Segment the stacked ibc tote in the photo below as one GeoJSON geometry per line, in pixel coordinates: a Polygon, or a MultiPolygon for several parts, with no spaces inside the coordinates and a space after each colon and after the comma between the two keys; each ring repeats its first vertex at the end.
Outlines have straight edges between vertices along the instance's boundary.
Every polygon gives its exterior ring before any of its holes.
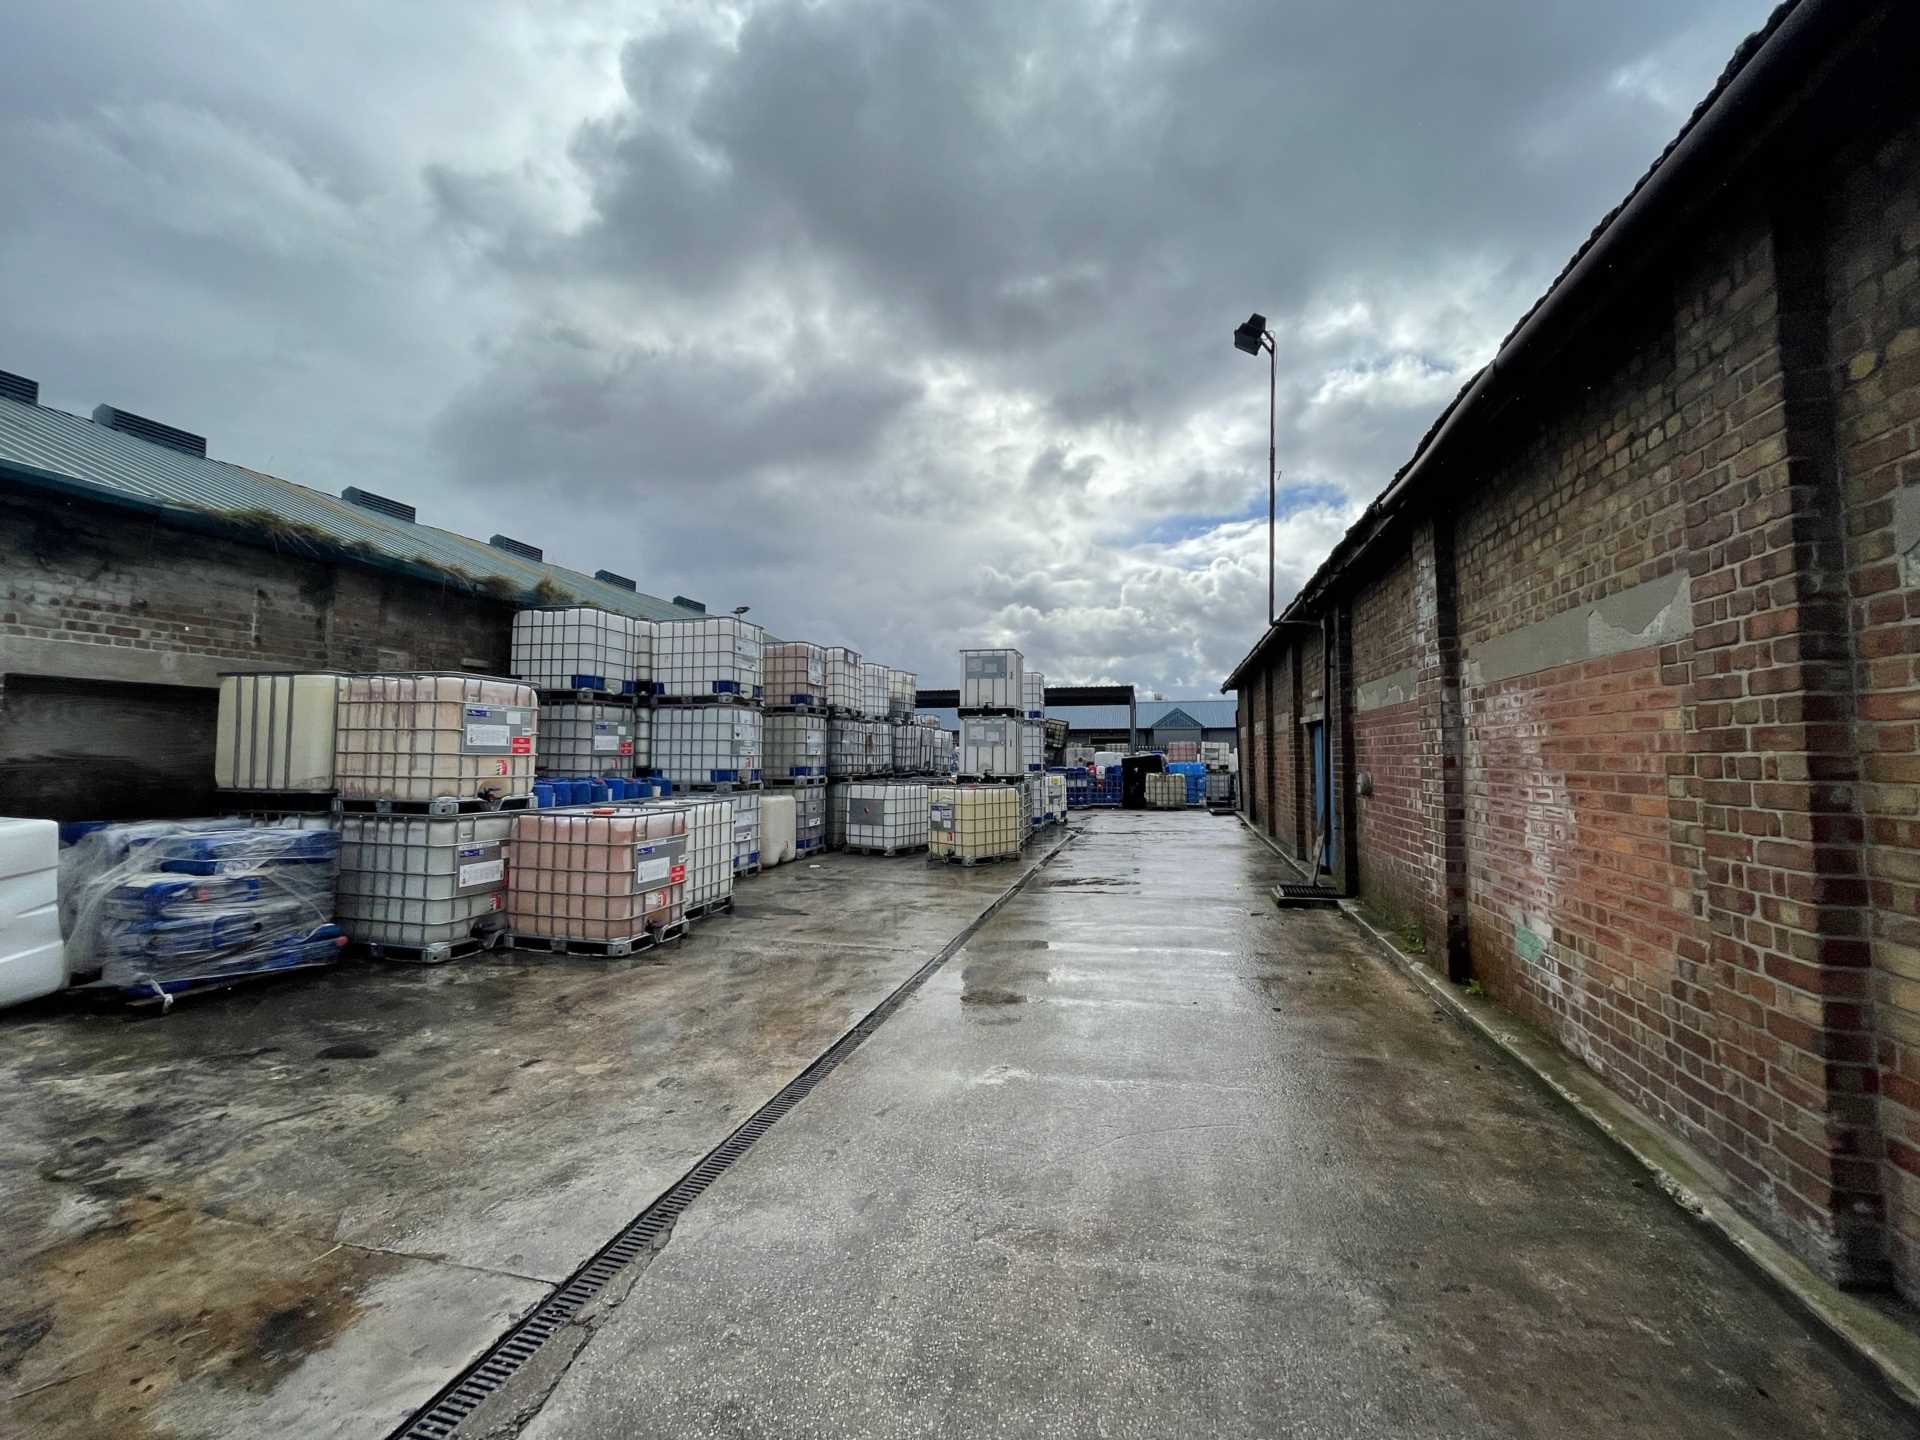
{"type": "Polygon", "coordinates": [[[457,673],[410,672],[387,674],[257,674],[224,676],[219,703],[216,779],[226,808],[260,816],[276,799],[284,810],[311,812],[316,798],[331,806],[340,837],[335,916],[347,938],[369,955],[435,964],[493,947],[505,929],[507,840],[514,813],[531,807],[539,713],[534,688],[508,679],[457,673]]]}
{"type": "Polygon", "coordinates": [[[586,607],[543,607],[517,612],[511,629],[510,671],[513,677],[533,687],[539,700],[540,734],[535,800],[538,806],[615,802],[654,794],[651,746],[653,703],[652,659],[656,630],[654,622],[586,607]]]}
{"type": "Polygon", "coordinates": [[[960,732],[957,786],[935,786],[930,792],[930,859],[968,864],[1016,855],[1032,833],[1032,798],[1025,782],[1026,770],[1022,752],[1025,699],[1023,657],[1017,649],[961,649],[960,732]]]}
{"type": "Polygon", "coordinates": [[[653,727],[653,759],[656,770],[678,791],[727,796],[732,805],[734,874],[756,874],[761,868],[761,799],[763,788],[764,691],[763,674],[765,643],[763,628],[736,615],[659,623],[655,632],[654,680],[659,692],[653,727]]]}
{"type": "Polygon", "coordinates": [[[827,825],[828,734],[830,703],[827,648],[805,641],[773,643],[766,647],[764,684],[765,720],[764,774],[767,787],[789,795],[794,808],[794,857],[799,858],[825,849],[827,825]]]}

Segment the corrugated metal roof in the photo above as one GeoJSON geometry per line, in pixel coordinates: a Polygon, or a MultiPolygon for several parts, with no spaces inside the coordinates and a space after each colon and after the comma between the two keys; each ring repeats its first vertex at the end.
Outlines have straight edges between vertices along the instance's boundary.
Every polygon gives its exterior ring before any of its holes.
{"type": "Polygon", "coordinates": [[[28,484],[93,495],[103,500],[173,510],[244,526],[251,511],[319,531],[335,544],[363,549],[370,563],[421,564],[464,572],[478,580],[501,579],[527,593],[546,580],[582,603],[653,620],[689,618],[696,614],[653,595],[629,591],[555,564],[534,562],[474,539],[435,527],[393,519],[298,484],[238,465],[157,445],[54,409],[0,398],[0,474],[28,484]]]}
{"type": "MultiPolygon", "coordinates": [[[[1142,730],[1152,729],[1160,718],[1176,710],[1183,711],[1205,729],[1234,729],[1237,724],[1237,701],[1229,699],[1198,701],[1140,701],[1136,703],[1137,726],[1142,730]]],[[[1128,724],[1127,706],[1122,705],[1103,706],[1047,707],[1048,718],[1067,721],[1071,731],[1125,731],[1128,724]]],[[[958,711],[950,709],[923,709],[920,713],[937,716],[944,728],[957,729],[958,711]]]]}

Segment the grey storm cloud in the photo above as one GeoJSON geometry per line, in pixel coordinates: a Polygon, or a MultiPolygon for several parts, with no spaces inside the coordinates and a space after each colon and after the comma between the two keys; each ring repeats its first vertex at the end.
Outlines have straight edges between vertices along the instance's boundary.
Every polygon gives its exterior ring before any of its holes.
{"type": "Polygon", "coordinates": [[[1049,675],[1192,693],[1212,689],[1258,631],[1266,599],[1264,374],[1225,339],[1249,309],[1265,311],[1280,339],[1278,589],[1290,594],[1588,231],[1671,136],[1768,0],[1499,3],[1057,0],[754,0],[725,6],[620,0],[350,7],[21,2],[0,55],[0,366],[34,375],[68,409],[110,399],[208,433],[215,453],[331,490],[355,482],[405,496],[434,524],[523,535],[565,562],[639,575],[646,589],[751,605],[778,633],[853,646],[941,680],[961,643],[1016,643],[1049,675]]]}

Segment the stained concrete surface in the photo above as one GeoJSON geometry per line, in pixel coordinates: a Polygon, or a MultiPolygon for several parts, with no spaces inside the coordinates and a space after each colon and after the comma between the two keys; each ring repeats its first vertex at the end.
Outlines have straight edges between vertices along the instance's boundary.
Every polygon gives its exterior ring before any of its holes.
{"type": "Polygon", "coordinates": [[[136,1020],[46,1004],[0,1017],[0,1168],[0,1433],[51,1437],[383,1435],[990,903],[1016,876],[1003,868],[960,869],[836,855],[777,869],[740,886],[738,910],[652,957],[617,961],[502,956],[430,969],[360,965],[180,1004],[170,1016],[136,1020]]]}
{"type": "Polygon", "coordinates": [[[1602,1141],[1434,1008],[1336,913],[1275,911],[1264,899],[1281,863],[1231,820],[1192,815],[1094,813],[1081,837],[690,1210],[629,1296],[592,1339],[524,1435],[540,1440],[672,1436],[1911,1436],[1915,1425],[1602,1141]]]}

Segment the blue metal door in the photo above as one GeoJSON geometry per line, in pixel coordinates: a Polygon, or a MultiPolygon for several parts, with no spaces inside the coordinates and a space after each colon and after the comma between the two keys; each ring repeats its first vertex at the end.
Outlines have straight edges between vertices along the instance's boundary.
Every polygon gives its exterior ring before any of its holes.
{"type": "Polygon", "coordinates": [[[1307,747],[1310,757],[1312,784],[1312,817],[1313,861],[1316,872],[1332,870],[1333,838],[1326,728],[1325,722],[1313,722],[1308,725],[1307,747]]]}

